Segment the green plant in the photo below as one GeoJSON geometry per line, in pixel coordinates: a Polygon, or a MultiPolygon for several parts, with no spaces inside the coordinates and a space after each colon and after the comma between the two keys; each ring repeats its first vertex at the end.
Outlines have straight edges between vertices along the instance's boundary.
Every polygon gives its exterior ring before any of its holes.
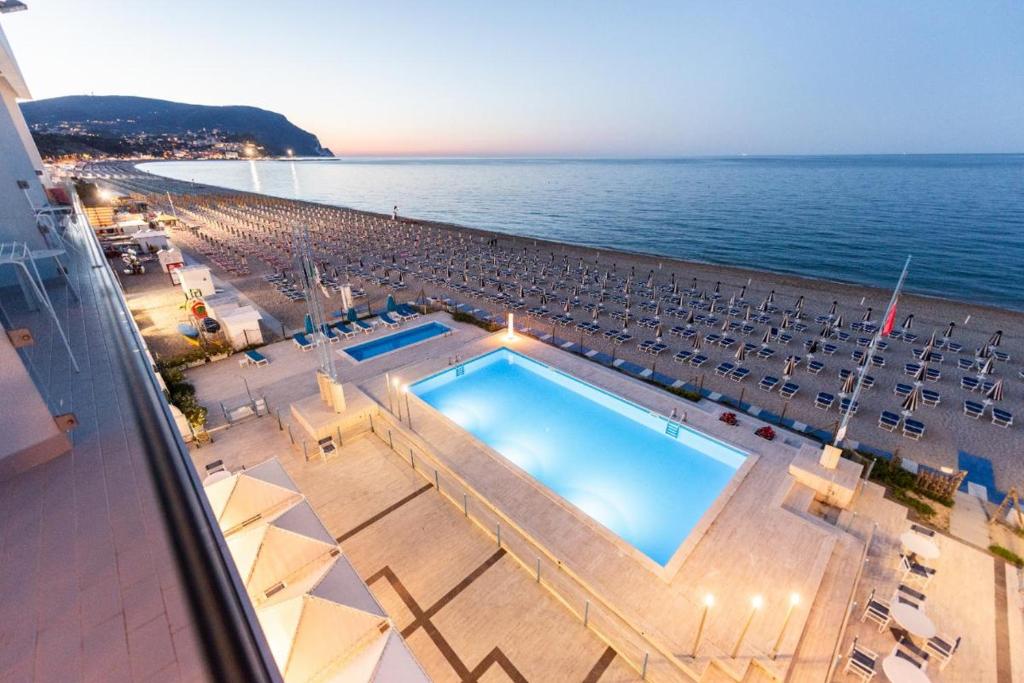
{"type": "Polygon", "coordinates": [[[176,366],[160,370],[167,389],[167,396],[168,402],[177,407],[193,427],[198,429],[204,425],[208,410],[205,406],[200,405],[196,396],[194,386],[185,380],[181,368],[176,366]]]}
{"type": "Polygon", "coordinates": [[[906,490],[897,488],[890,488],[889,492],[892,499],[915,511],[919,515],[924,518],[931,518],[935,513],[935,509],[930,505],[911,496],[906,490]]]}
{"type": "Polygon", "coordinates": [[[455,311],[451,313],[453,321],[474,325],[483,329],[489,332],[495,332],[501,330],[504,326],[498,323],[481,320],[470,314],[459,311],[455,311]]]}
{"type": "Polygon", "coordinates": [[[989,551],[995,555],[1004,559],[1019,568],[1024,567],[1024,559],[1012,551],[999,545],[994,544],[989,546],[989,551]]]}

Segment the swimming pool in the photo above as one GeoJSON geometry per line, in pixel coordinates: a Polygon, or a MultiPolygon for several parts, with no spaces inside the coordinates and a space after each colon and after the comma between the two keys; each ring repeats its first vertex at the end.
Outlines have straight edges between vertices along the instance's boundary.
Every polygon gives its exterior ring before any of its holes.
{"type": "Polygon", "coordinates": [[[427,323],[385,336],[379,337],[366,342],[342,349],[344,353],[359,362],[372,358],[445,334],[452,330],[448,327],[436,321],[432,321],[427,323]]]}
{"type": "Polygon", "coordinates": [[[413,384],[409,390],[558,495],[664,567],[746,459],[744,452],[504,347],[413,384]]]}

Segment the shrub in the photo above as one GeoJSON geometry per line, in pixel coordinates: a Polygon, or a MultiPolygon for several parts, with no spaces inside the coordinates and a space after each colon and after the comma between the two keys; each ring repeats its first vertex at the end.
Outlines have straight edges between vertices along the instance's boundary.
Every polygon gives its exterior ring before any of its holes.
{"type": "Polygon", "coordinates": [[[989,550],[995,555],[1002,558],[1019,568],[1024,568],[1024,559],[1009,549],[994,544],[989,546],[989,550]]]}
{"type": "Polygon", "coordinates": [[[913,510],[919,515],[924,518],[931,518],[935,513],[935,509],[931,506],[913,497],[904,489],[894,488],[890,488],[889,492],[893,500],[900,503],[913,510]]]}
{"type": "Polygon", "coordinates": [[[489,332],[495,332],[501,330],[504,326],[495,322],[490,322],[479,319],[472,315],[461,311],[453,311],[451,314],[452,319],[457,322],[471,324],[481,328],[489,332]]]}

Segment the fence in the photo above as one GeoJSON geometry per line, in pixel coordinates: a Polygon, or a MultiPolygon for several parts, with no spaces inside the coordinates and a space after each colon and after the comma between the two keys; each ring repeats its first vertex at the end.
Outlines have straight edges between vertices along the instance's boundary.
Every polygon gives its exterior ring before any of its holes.
{"type": "Polygon", "coordinates": [[[698,680],[699,676],[672,654],[672,650],[630,624],[618,611],[569,569],[555,556],[534,540],[526,530],[491,504],[471,486],[433,455],[430,449],[393,416],[382,410],[372,416],[370,423],[372,431],[465,516],[493,538],[497,547],[502,548],[587,627],[608,644],[646,679],[682,681],[698,680]]]}

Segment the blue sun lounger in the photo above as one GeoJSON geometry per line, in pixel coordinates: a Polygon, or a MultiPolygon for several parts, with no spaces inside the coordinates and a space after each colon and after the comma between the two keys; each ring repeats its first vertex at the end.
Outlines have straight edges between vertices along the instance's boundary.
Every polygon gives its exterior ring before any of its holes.
{"type": "Polygon", "coordinates": [[[399,325],[399,323],[390,317],[387,312],[383,312],[378,315],[379,320],[387,327],[392,328],[397,328],[399,325]]]}
{"type": "Polygon", "coordinates": [[[269,360],[261,353],[255,350],[249,350],[244,352],[245,357],[242,361],[243,364],[248,365],[250,364],[258,366],[269,364],[269,360]]]}
{"type": "Polygon", "coordinates": [[[883,429],[890,432],[894,432],[899,425],[902,419],[899,414],[888,411],[882,411],[879,418],[878,426],[883,429]]]}
{"type": "Polygon", "coordinates": [[[334,330],[344,338],[350,338],[356,336],[356,331],[343,322],[336,322],[331,324],[334,330]]]}
{"type": "Polygon", "coordinates": [[[304,333],[295,333],[293,336],[293,341],[298,348],[303,351],[308,351],[315,347],[315,344],[308,339],[304,333]]]}
{"type": "Polygon", "coordinates": [[[357,328],[365,333],[370,334],[373,330],[373,326],[369,324],[362,320],[357,319],[348,321],[357,328]]]}

